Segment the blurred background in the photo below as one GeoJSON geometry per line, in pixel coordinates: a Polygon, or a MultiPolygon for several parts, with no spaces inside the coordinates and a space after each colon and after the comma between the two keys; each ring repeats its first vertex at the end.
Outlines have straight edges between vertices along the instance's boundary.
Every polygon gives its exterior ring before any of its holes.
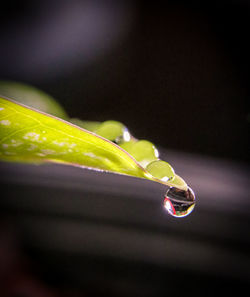
{"type": "MultiPolygon", "coordinates": [[[[201,205],[192,218],[177,224],[172,221],[168,224],[171,234],[178,233],[177,246],[179,241],[194,236],[199,243],[201,239],[210,246],[222,236],[224,247],[236,248],[237,256],[233,261],[241,263],[243,255],[249,260],[249,234],[247,230],[249,224],[249,211],[243,208],[248,204],[247,178],[249,174],[249,146],[248,142],[250,115],[247,103],[250,93],[249,76],[250,62],[249,55],[250,5],[248,0],[230,1],[185,1],[178,0],[159,2],[132,0],[107,1],[53,0],[8,2],[1,9],[0,79],[17,81],[34,85],[56,98],[71,116],[86,120],[102,121],[112,119],[123,122],[137,138],[150,140],[163,150],[163,155],[193,186],[200,193],[201,205]],[[193,226],[200,224],[205,228],[194,232],[193,226]],[[219,189],[214,196],[210,199],[211,189],[219,189]],[[233,223],[240,227],[232,230],[233,223]],[[215,231],[216,224],[222,233],[215,231]]],[[[107,286],[109,296],[128,296],[134,293],[138,296],[165,296],[166,288],[161,286],[165,277],[172,275],[171,281],[175,287],[170,291],[173,296],[179,283],[177,278],[189,288],[194,286],[193,279],[198,275],[191,273],[188,268],[168,270],[168,265],[150,267],[152,274],[145,274],[146,257],[132,265],[115,260],[112,265],[109,258],[101,261],[100,267],[104,265],[124,266],[128,275],[133,269],[134,281],[132,285],[124,275],[115,289],[111,285],[107,286]],[[152,283],[152,291],[145,289],[145,282],[152,283]]],[[[246,270],[239,265],[239,271],[245,272],[235,281],[236,273],[214,276],[210,270],[200,282],[205,286],[213,282],[225,283],[224,290],[235,282],[235,287],[249,282],[246,270]]],[[[68,285],[75,294],[88,295],[91,285],[96,286],[102,275],[99,270],[97,279],[94,271],[87,287],[78,286],[81,281],[68,285]]],[[[29,296],[55,296],[51,289],[43,293],[35,288],[29,296]]],[[[48,258],[42,253],[32,258],[41,262],[48,258]]],[[[93,256],[86,264],[89,269],[98,260],[93,256]]],[[[53,280],[45,278],[42,272],[45,288],[48,283],[53,287],[53,280]]],[[[56,286],[67,279],[67,273],[62,277],[58,276],[56,286]]],[[[3,242],[7,242],[6,236],[2,236],[3,242]]],[[[223,260],[223,266],[230,257],[223,260]]]]}
{"type": "Polygon", "coordinates": [[[0,77],[6,79],[27,82],[44,90],[60,101],[72,117],[94,120],[116,119],[125,123],[138,138],[150,139],[158,145],[179,150],[202,153],[222,157],[245,160],[248,156],[247,136],[250,115],[246,105],[249,94],[249,43],[247,38],[249,31],[249,1],[242,1],[191,1],[166,1],[162,4],[145,1],[71,1],[35,1],[9,2],[2,12],[1,22],[0,77]]]}

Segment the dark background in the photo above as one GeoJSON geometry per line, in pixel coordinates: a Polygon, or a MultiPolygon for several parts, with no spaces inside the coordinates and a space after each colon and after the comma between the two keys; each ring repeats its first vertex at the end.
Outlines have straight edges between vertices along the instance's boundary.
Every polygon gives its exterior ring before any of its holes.
{"type": "Polygon", "coordinates": [[[250,18],[249,1],[164,1],[164,4],[145,1],[23,1],[17,4],[10,3],[2,12],[1,25],[0,70],[0,78],[26,82],[41,88],[59,100],[71,116],[89,120],[101,120],[114,119],[124,122],[136,137],[150,140],[162,147],[229,158],[244,160],[248,160],[248,144],[249,114],[247,108],[247,100],[249,96],[249,28],[250,18]]]}
{"type": "Polygon", "coordinates": [[[166,1],[162,3],[155,1],[50,1],[34,1],[8,2],[1,10],[0,79],[24,82],[38,87],[55,97],[65,108],[71,117],[99,121],[114,119],[124,122],[137,138],[151,140],[160,148],[161,154],[192,187],[197,195],[197,205],[191,215],[183,219],[170,218],[162,207],[162,200],[166,189],[148,181],[59,165],[46,165],[40,166],[0,163],[0,219],[0,287],[5,288],[7,297],[26,296],[30,297],[57,296],[181,296],[212,296],[239,293],[239,289],[249,288],[250,246],[249,230],[250,226],[248,147],[248,137],[250,117],[246,102],[250,94],[249,77],[249,52],[250,6],[248,1],[166,1]]]}

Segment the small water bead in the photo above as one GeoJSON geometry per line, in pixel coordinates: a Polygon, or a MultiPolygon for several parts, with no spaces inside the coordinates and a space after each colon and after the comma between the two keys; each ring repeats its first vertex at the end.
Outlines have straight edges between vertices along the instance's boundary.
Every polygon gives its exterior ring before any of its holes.
{"type": "Polygon", "coordinates": [[[151,162],[155,160],[159,157],[159,153],[158,151],[152,143],[146,140],[139,140],[141,141],[134,142],[134,144],[130,146],[132,147],[127,148],[128,153],[129,153],[144,167],[145,167],[151,162]]]}
{"type": "Polygon", "coordinates": [[[174,187],[170,187],[166,193],[164,201],[164,206],[167,210],[169,214],[175,217],[184,217],[190,214],[194,208],[195,204],[195,197],[194,193],[190,187],[189,186],[187,190],[182,190],[174,187]]]}
{"type": "Polygon", "coordinates": [[[172,184],[177,187],[181,187],[185,186],[184,187],[186,186],[186,182],[179,176],[175,174],[171,180],[170,179],[171,184],[172,184]]]}
{"type": "Polygon", "coordinates": [[[129,140],[131,141],[124,142],[120,144],[120,147],[124,149],[124,150],[128,152],[131,151],[132,147],[135,143],[135,141],[133,140],[129,140]]]}
{"type": "Polygon", "coordinates": [[[106,121],[100,124],[100,126],[96,129],[95,133],[105,138],[118,144],[125,142],[130,140],[130,134],[127,128],[121,123],[117,121],[113,121],[109,120],[111,121],[106,121]]]}
{"type": "Polygon", "coordinates": [[[130,141],[131,137],[129,130],[125,127],[124,126],[123,133],[117,137],[114,141],[116,144],[120,145],[122,143],[126,143],[130,141]]]}
{"type": "Polygon", "coordinates": [[[153,176],[163,181],[167,181],[175,176],[175,174],[174,170],[169,163],[166,162],[161,160],[157,160],[152,162],[147,165],[146,170],[153,176]]]}

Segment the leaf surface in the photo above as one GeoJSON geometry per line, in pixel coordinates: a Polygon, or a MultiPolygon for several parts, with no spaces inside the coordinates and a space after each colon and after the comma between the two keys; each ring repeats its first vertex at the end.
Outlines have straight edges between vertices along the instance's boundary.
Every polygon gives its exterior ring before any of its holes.
{"type": "MultiPolygon", "coordinates": [[[[12,161],[35,162],[39,163],[44,162],[61,162],[73,165],[87,167],[99,170],[103,170],[153,180],[162,183],[162,181],[155,178],[146,171],[131,155],[115,144],[106,139],[63,120],[27,107],[14,101],[3,98],[0,98],[0,159],[8,161],[12,161]]],[[[188,186],[181,178],[175,175],[179,182],[178,187],[184,189],[188,186]]],[[[178,186],[169,182],[163,183],[170,186],[178,186]]]]}

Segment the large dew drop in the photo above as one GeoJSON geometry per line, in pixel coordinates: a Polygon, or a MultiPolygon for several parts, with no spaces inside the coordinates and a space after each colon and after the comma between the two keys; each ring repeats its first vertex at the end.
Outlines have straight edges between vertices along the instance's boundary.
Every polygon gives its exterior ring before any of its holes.
{"type": "Polygon", "coordinates": [[[195,196],[191,188],[187,188],[189,189],[187,191],[178,189],[179,188],[172,187],[171,186],[166,193],[164,202],[164,206],[167,210],[169,214],[175,217],[184,217],[190,214],[194,208],[195,204],[195,196]]]}

